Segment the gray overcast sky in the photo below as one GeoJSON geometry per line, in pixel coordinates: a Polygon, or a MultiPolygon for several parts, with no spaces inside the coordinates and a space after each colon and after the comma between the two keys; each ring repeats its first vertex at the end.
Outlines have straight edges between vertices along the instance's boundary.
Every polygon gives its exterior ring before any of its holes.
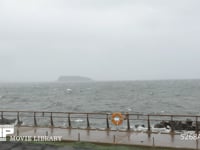
{"type": "Polygon", "coordinates": [[[200,15],[200,0],[0,0],[0,81],[52,81],[57,79],[61,75],[78,75],[87,76],[97,80],[132,80],[171,79],[200,78],[200,15]]]}

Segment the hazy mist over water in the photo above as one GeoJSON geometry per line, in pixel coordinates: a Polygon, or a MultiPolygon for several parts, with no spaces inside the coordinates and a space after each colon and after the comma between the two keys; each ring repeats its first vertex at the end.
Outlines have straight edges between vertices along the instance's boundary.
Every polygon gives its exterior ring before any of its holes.
{"type": "Polygon", "coordinates": [[[113,0],[22,0],[0,0],[0,66],[1,70],[0,77],[0,82],[34,82],[53,81],[62,75],[78,75],[90,77],[95,80],[146,80],[169,79],[193,79],[200,78],[200,69],[197,67],[200,66],[199,52],[200,44],[200,17],[199,0],[113,0]]]}
{"type": "Polygon", "coordinates": [[[200,110],[199,104],[200,94],[200,80],[164,80],[162,81],[136,81],[104,82],[68,83],[61,83],[57,82],[47,83],[5,83],[0,85],[0,99],[1,103],[0,108],[2,110],[34,110],[45,111],[90,112],[109,112],[118,111],[134,113],[179,114],[199,114],[200,110]]]}

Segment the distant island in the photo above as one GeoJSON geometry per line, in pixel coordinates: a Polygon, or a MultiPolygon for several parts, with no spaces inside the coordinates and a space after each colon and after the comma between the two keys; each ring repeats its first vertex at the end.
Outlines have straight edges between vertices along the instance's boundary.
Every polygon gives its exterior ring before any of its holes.
{"type": "Polygon", "coordinates": [[[77,76],[60,76],[57,81],[62,82],[89,82],[93,81],[93,80],[87,77],[77,76]]]}

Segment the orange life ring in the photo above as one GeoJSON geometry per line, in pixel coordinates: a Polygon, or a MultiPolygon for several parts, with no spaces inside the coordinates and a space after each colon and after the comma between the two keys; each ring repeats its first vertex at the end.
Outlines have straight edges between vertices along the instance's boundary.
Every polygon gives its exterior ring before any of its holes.
{"type": "Polygon", "coordinates": [[[123,122],[124,117],[123,116],[120,112],[117,112],[112,114],[112,118],[111,119],[113,124],[119,126],[117,125],[121,125],[123,122]]]}

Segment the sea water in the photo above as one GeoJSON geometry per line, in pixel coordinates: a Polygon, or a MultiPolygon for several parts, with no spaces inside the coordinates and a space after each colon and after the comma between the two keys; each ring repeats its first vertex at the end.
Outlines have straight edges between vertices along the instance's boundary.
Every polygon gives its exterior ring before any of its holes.
{"type": "Polygon", "coordinates": [[[200,80],[162,80],[160,81],[127,81],[93,82],[71,83],[56,82],[42,83],[0,83],[0,110],[14,110],[53,111],[76,112],[117,112],[142,113],[146,114],[150,113],[157,114],[185,114],[200,115],[200,80]]]}

